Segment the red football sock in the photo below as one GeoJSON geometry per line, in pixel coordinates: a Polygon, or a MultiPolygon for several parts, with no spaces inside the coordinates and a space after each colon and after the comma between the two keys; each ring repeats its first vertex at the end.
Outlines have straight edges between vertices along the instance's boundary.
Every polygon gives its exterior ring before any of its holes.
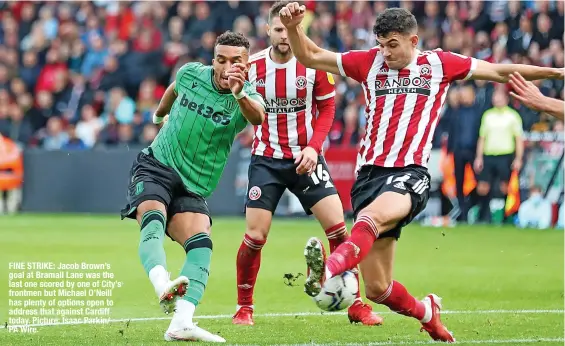
{"type": "Polygon", "coordinates": [[[385,292],[381,296],[374,298],[366,297],[376,303],[385,305],[393,311],[403,315],[415,318],[421,321],[426,316],[426,307],[424,303],[418,300],[411,295],[410,294],[403,285],[396,281],[393,281],[385,292]]]}
{"type": "Polygon", "coordinates": [[[253,295],[254,287],[260,267],[261,255],[261,250],[266,241],[260,241],[253,239],[246,234],[240,246],[238,253],[236,262],[237,272],[238,305],[243,306],[248,306],[253,304],[253,295]]]}
{"type": "MultiPolygon", "coordinates": [[[[330,248],[330,254],[334,252],[338,246],[347,240],[348,236],[346,226],[344,221],[340,223],[335,225],[325,230],[325,233],[328,239],[330,248]]],[[[356,270],[355,275],[359,285],[359,274],[356,270]]],[[[360,298],[360,290],[358,290],[356,296],[357,299],[360,298]]]]}
{"type": "Polygon", "coordinates": [[[374,222],[369,216],[360,216],[353,226],[351,237],[346,241],[338,246],[336,250],[329,256],[326,262],[326,267],[333,277],[357,266],[368,253],[378,237],[378,231],[374,222]]]}
{"type": "Polygon", "coordinates": [[[338,246],[346,240],[348,236],[346,226],[344,222],[341,222],[325,230],[325,233],[329,242],[329,247],[330,253],[333,253],[338,246]]]}

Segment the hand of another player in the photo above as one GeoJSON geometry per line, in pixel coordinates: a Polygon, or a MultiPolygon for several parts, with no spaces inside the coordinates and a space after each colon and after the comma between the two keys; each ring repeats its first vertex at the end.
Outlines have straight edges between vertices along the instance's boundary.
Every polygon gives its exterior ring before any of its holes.
{"type": "Polygon", "coordinates": [[[301,23],[305,15],[306,9],[304,5],[300,6],[298,2],[293,2],[288,4],[280,10],[279,15],[282,24],[287,28],[295,27],[301,23]]]}
{"type": "Polygon", "coordinates": [[[521,170],[523,164],[521,159],[515,158],[513,161],[511,166],[512,170],[519,171],[521,170]]]}
{"type": "Polygon", "coordinates": [[[316,167],[318,159],[318,154],[314,148],[308,146],[302,150],[296,159],[294,163],[299,165],[296,169],[297,174],[303,174],[308,173],[310,176],[314,171],[316,167]]]}
{"type": "Polygon", "coordinates": [[[484,166],[483,159],[484,158],[481,158],[477,157],[474,162],[474,169],[476,173],[480,173],[483,169],[483,164],[484,166]]]}
{"type": "Polygon", "coordinates": [[[520,101],[526,106],[534,110],[539,111],[544,108],[544,99],[545,97],[540,91],[532,82],[525,80],[523,76],[518,73],[511,73],[509,82],[514,92],[510,92],[511,96],[512,96],[520,101]]]}
{"type": "Polygon", "coordinates": [[[233,94],[239,94],[243,89],[244,84],[246,79],[246,66],[241,63],[236,63],[225,73],[228,77],[228,83],[231,90],[233,94]]]}

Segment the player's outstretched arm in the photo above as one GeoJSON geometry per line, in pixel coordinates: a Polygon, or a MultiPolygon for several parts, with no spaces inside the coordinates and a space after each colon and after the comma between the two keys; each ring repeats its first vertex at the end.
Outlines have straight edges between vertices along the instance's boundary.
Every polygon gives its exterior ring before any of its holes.
{"type": "Polygon", "coordinates": [[[561,120],[564,120],[565,107],[565,103],[564,101],[548,97],[542,94],[538,88],[532,83],[526,80],[518,73],[511,73],[509,82],[514,91],[509,93],[514,97],[520,101],[526,106],[537,111],[545,112],[561,120]]]}
{"type": "Polygon", "coordinates": [[[166,90],[163,96],[160,101],[158,107],[153,116],[153,123],[157,124],[162,123],[166,115],[168,115],[177,96],[175,89],[176,85],[176,82],[173,82],[166,90]]]}
{"type": "Polygon", "coordinates": [[[236,63],[225,73],[228,77],[228,82],[233,95],[239,104],[242,115],[253,125],[259,125],[263,123],[265,116],[265,105],[249,96],[243,89],[246,79],[246,66],[240,63],[236,63]]]}
{"type": "Polygon", "coordinates": [[[471,79],[478,80],[484,80],[502,83],[508,82],[511,74],[515,72],[519,73],[527,80],[552,79],[564,79],[564,68],[554,68],[535,66],[520,64],[498,64],[490,63],[486,61],[477,59],[477,64],[475,69],[472,73],[471,79]]]}
{"type": "Polygon", "coordinates": [[[300,63],[309,68],[320,70],[334,74],[340,74],[337,61],[337,54],[319,47],[311,40],[306,35],[300,23],[304,17],[305,11],[305,6],[300,6],[297,2],[293,2],[282,8],[279,14],[282,23],[287,29],[288,39],[293,53],[300,63]]]}

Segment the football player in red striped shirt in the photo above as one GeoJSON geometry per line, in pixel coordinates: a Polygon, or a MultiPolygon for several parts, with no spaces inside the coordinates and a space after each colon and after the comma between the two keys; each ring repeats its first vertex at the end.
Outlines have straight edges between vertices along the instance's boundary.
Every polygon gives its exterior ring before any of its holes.
{"type": "MultiPolygon", "coordinates": [[[[255,84],[256,89],[264,98],[266,105],[266,120],[255,128],[255,136],[252,148],[246,208],[247,229],[237,255],[237,290],[238,294],[237,311],[233,318],[233,324],[253,325],[253,294],[260,265],[262,249],[266,242],[271,225],[273,214],[283,193],[288,189],[297,196],[306,212],[315,216],[322,226],[329,241],[331,252],[348,237],[341,202],[333,183],[326,163],[322,155],[322,147],[334,119],[335,107],[334,97],[335,91],[333,78],[331,74],[306,67],[296,61],[288,43],[286,29],[281,23],[278,13],[287,3],[278,1],[270,10],[268,33],[271,41],[271,46],[251,57],[248,75],[249,81],[255,84]]],[[[366,325],[380,325],[383,319],[374,313],[370,305],[364,304],[359,297],[347,312],[351,322],[359,322],[366,325]]]]}
{"type": "MultiPolygon", "coordinates": [[[[563,80],[563,69],[511,64],[496,64],[440,50],[418,51],[417,20],[408,10],[390,7],[377,16],[373,31],[379,44],[372,49],[339,54],[320,48],[306,36],[300,24],[305,15],[305,7],[293,2],[281,10],[280,19],[288,31],[289,42],[298,61],[308,67],[352,78],[362,84],[365,95],[367,124],[365,136],[360,144],[357,178],[351,192],[355,218],[351,237],[334,251],[325,262],[325,271],[312,269],[324,267],[318,241],[314,239],[307,247],[307,263],[312,268],[306,285],[311,296],[320,291],[322,281],[359,265],[364,279],[366,297],[375,302],[388,306],[391,310],[417,319],[434,340],[453,342],[453,336],[440,321],[441,298],[431,293],[421,301],[411,296],[403,285],[392,279],[395,248],[402,228],[424,209],[428,200],[430,179],[426,165],[429,158],[434,130],[450,84],[455,80],[470,79],[486,80],[502,83],[507,82],[512,72],[518,72],[528,80],[551,78],[563,80]]],[[[430,273],[433,277],[442,273],[430,273]]]]}

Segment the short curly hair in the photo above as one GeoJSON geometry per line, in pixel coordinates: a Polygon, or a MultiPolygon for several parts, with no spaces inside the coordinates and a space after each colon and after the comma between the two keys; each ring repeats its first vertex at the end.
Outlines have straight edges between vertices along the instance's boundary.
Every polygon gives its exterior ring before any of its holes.
{"type": "Polygon", "coordinates": [[[215,46],[222,45],[238,47],[245,47],[248,51],[250,48],[250,42],[243,34],[230,31],[227,31],[216,38],[215,46]]]}
{"type": "Polygon", "coordinates": [[[388,36],[392,32],[396,32],[402,34],[413,34],[417,32],[418,25],[415,16],[408,10],[401,8],[388,8],[376,17],[375,24],[373,27],[373,33],[378,36],[384,37],[388,36]]]}

